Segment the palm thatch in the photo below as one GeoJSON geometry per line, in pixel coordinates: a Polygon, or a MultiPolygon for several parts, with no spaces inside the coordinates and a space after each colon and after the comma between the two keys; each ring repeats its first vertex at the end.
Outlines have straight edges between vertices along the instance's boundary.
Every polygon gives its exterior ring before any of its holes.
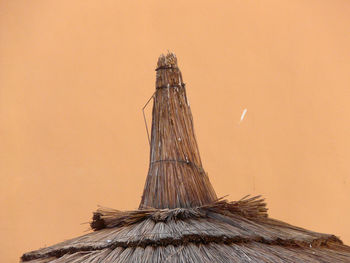
{"type": "Polygon", "coordinates": [[[350,262],[350,247],[343,244],[341,240],[333,235],[319,233],[300,228],[268,217],[266,205],[261,196],[251,197],[247,196],[238,201],[230,202],[222,198],[218,199],[202,166],[194,134],[192,117],[180,71],[174,54],[162,55],[158,62],[156,88],[154,99],[150,161],[150,166],[139,210],[123,211],[101,207],[94,213],[91,225],[93,232],[61,243],[24,254],[21,258],[22,262],[40,263],[53,262],[57,263],[68,262],[74,263],[121,262],[282,262],[350,262]]]}

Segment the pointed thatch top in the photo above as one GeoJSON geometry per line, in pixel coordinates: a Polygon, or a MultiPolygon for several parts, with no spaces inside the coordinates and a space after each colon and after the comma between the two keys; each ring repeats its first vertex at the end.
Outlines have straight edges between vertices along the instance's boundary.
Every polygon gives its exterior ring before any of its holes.
{"type": "Polygon", "coordinates": [[[192,116],[190,106],[187,100],[185,86],[182,80],[182,76],[177,64],[177,59],[174,53],[169,53],[165,56],[161,55],[158,60],[156,72],[156,91],[154,97],[154,101],[152,117],[151,143],[150,160],[149,170],[140,207],[141,209],[149,207],[158,208],[194,207],[210,203],[217,199],[215,192],[203,168],[194,132],[192,116]]]}
{"type": "Polygon", "coordinates": [[[231,202],[217,198],[207,176],[203,170],[193,129],[192,115],[186,97],[185,90],[180,71],[177,66],[175,54],[159,57],[157,72],[156,91],[154,97],[150,167],[139,210],[121,211],[102,207],[95,212],[91,224],[94,232],[47,247],[23,254],[20,262],[37,263],[66,263],[153,262],[209,262],[228,263],[261,262],[278,263],[282,262],[295,263],[315,262],[330,263],[350,263],[350,247],[343,244],[341,240],[333,235],[319,233],[297,227],[268,217],[265,201],[258,196],[231,202]]]}

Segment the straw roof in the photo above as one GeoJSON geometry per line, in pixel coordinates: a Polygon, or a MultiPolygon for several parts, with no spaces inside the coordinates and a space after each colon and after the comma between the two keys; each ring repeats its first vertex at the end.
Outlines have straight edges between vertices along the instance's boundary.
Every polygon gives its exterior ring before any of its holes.
{"type": "Polygon", "coordinates": [[[153,97],[154,101],[151,140],[150,166],[139,210],[123,211],[101,207],[94,213],[91,225],[93,232],[61,243],[24,254],[21,258],[22,262],[40,263],[51,262],[91,263],[98,262],[273,262],[350,262],[350,247],[343,244],[341,240],[333,235],[319,233],[300,228],[268,217],[266,205],[261,197],[245,197],[238,201],[230,202],[223,199],[218,199],[202,166],[196,140],[194,135],[192,115],[187,101],[185,88],[175,55],[171,53],[158,59],[156,91],[153,97]]]}

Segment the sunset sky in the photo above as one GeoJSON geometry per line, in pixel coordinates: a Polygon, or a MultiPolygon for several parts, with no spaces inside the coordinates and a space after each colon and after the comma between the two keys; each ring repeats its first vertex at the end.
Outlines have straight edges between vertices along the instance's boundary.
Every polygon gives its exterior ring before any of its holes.
{"type": "MultiPolygon", "coordinates": [[[[236,200],[248,194],[255,195],[261,194],[266,198],[270,216],[304,228],[337,235],[346,243],[350,241],[350,0],[298,0],[289,1],[229,0],[174,1],[58,0],[0,0],[0,248],[0,262],[18,262],[22,253],[85,234],[93,211],[100,205],[123,210],[138,209],[148,167],[149,146],[141,109],[154,92],[156,62],[159,55],[168,51],[175,52],[183,76],[194,119],[195,129],[203,164],[218,196],[228,195],[229,199],[236,200]]],[[[151,122],[151,105],[146,110],[147,119],[151,122]]]]}

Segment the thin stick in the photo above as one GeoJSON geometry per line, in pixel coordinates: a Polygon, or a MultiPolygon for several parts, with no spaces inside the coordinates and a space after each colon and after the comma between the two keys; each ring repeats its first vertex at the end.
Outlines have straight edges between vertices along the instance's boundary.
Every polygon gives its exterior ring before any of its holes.
{"type": "Polygon", "coordinates": [[[154,98],[155,91],[146,103],[142,109],[144,119],[146,131],[147,132],[147,136],[150,146],[151,144],[151,143],[149,134],[147,122],[144,110],[147,106],[151,100],[153,98],[154,98]]]}

